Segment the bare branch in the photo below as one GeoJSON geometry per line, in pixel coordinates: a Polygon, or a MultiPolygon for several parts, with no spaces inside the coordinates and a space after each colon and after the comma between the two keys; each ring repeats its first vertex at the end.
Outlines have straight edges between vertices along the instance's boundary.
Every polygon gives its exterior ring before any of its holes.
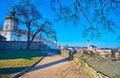
{"type": "Polygon", "coordinates": [[[75,1],[78,6],[79,6],[80,10],[86,19],[89,23],[92,29],[93,28],[94,28],[91,21],[89,19],[85,12],[83,11],[82,7],[78,1],[79,0],[77,0],[75,1]]]}

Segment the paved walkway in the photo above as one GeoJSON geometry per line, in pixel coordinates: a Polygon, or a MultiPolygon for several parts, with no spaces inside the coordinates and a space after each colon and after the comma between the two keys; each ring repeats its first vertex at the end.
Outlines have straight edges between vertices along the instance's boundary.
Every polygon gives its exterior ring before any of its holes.
{"type": "Polygon", "coordinates": [[[47,56],[40,62],[34,67],[29,71],[19,78],[90,78],[87,74],[78,67],[72,60],[68,60],[68,59],[60,55],[54,55],[49,53],[49,56],[47,56]]]}

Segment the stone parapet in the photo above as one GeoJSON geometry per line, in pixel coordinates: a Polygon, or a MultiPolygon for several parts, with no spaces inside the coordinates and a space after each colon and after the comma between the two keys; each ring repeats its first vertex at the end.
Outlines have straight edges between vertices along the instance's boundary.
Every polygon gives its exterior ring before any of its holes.
{"type": "Polygon", "coordinates": [[[78,53],[74,55],[73,60],[85,71],[89,74],[91,78],[120,78],[120,62],[118,62],[107,60],[99,56],[95,55],[87,55],[82,53],[78,53]]]}
{"type": "MultiPolygon", "coordinates": [[[[98,55],[91,55],[80,53],[76,53],[75,55],[74,53],[73,59],[74,63],[75,61],[77,65],[78,64],[80,67],[81,68],[92,78],[120,78],[120,61],[114,61],[108,60],[98,55]]],[[[69,56],[69,50],[61,50],[61,55],[67,57],[69,56]]]]}

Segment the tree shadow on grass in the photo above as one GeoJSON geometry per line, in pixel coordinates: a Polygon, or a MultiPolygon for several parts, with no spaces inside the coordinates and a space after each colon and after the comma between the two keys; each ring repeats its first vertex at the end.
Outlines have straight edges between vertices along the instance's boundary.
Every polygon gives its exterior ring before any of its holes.
{"type": "Polygon", "coordinates": [[[35,67],[28,71],[27,72],[35,71],[38,70],[42,69],[55,65],[68,61],[69,61],[68,58],[66,58],[59,60],[55,61],[45,64],[39,66],[35,66],[35,67]]]}
{"type": "Polygon", "coordinates": [[[41,56],[40,52],[32,52],[26,51],[28,52],[24,51],[23,52],[21,51],[13,51],[11,52],[7,51],[3,51],[1,52],[0,50],[0,60],[4,60],[13,59],[20,59],[21,58],[26,59],[30,59],[34,57],[40,57],[41,56]]]}
{"type": "Polygon", "coordinates": [[[0,74],[11,74],[15,73],[20,72],[26,68],[28,67],[15,67],[13,68],[0,68],[0,74]]]}
{"type": "Polygon", "coordinates": [[[23,59],[21,58],[25,59],[29,59],[29,60],[34,57],[39,57],[44,55],[41,54],[46,54],[44,53],[48,54],[48,56],[60,55],[59,49],[58,51],[51,50],[53,51],[49,50],[51,51],[44,51],[40,52],[40,51],[35,52],[31,51],[0,51],[0,60],[4,60],[13,59],[21,59],[19,58],[23,59]]]}

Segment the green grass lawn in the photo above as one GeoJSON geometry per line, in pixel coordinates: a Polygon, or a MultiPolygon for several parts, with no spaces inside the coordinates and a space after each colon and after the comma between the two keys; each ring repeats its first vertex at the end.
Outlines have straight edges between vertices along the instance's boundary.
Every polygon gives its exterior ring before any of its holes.
{"type": "Polygon", "coordinates": [[[28,51],[0,51],[0,78],[10,78],[10,76],[21,71],[26,68],[30,66],[42,57],[40,54],[40,52],[28,51]]]}

